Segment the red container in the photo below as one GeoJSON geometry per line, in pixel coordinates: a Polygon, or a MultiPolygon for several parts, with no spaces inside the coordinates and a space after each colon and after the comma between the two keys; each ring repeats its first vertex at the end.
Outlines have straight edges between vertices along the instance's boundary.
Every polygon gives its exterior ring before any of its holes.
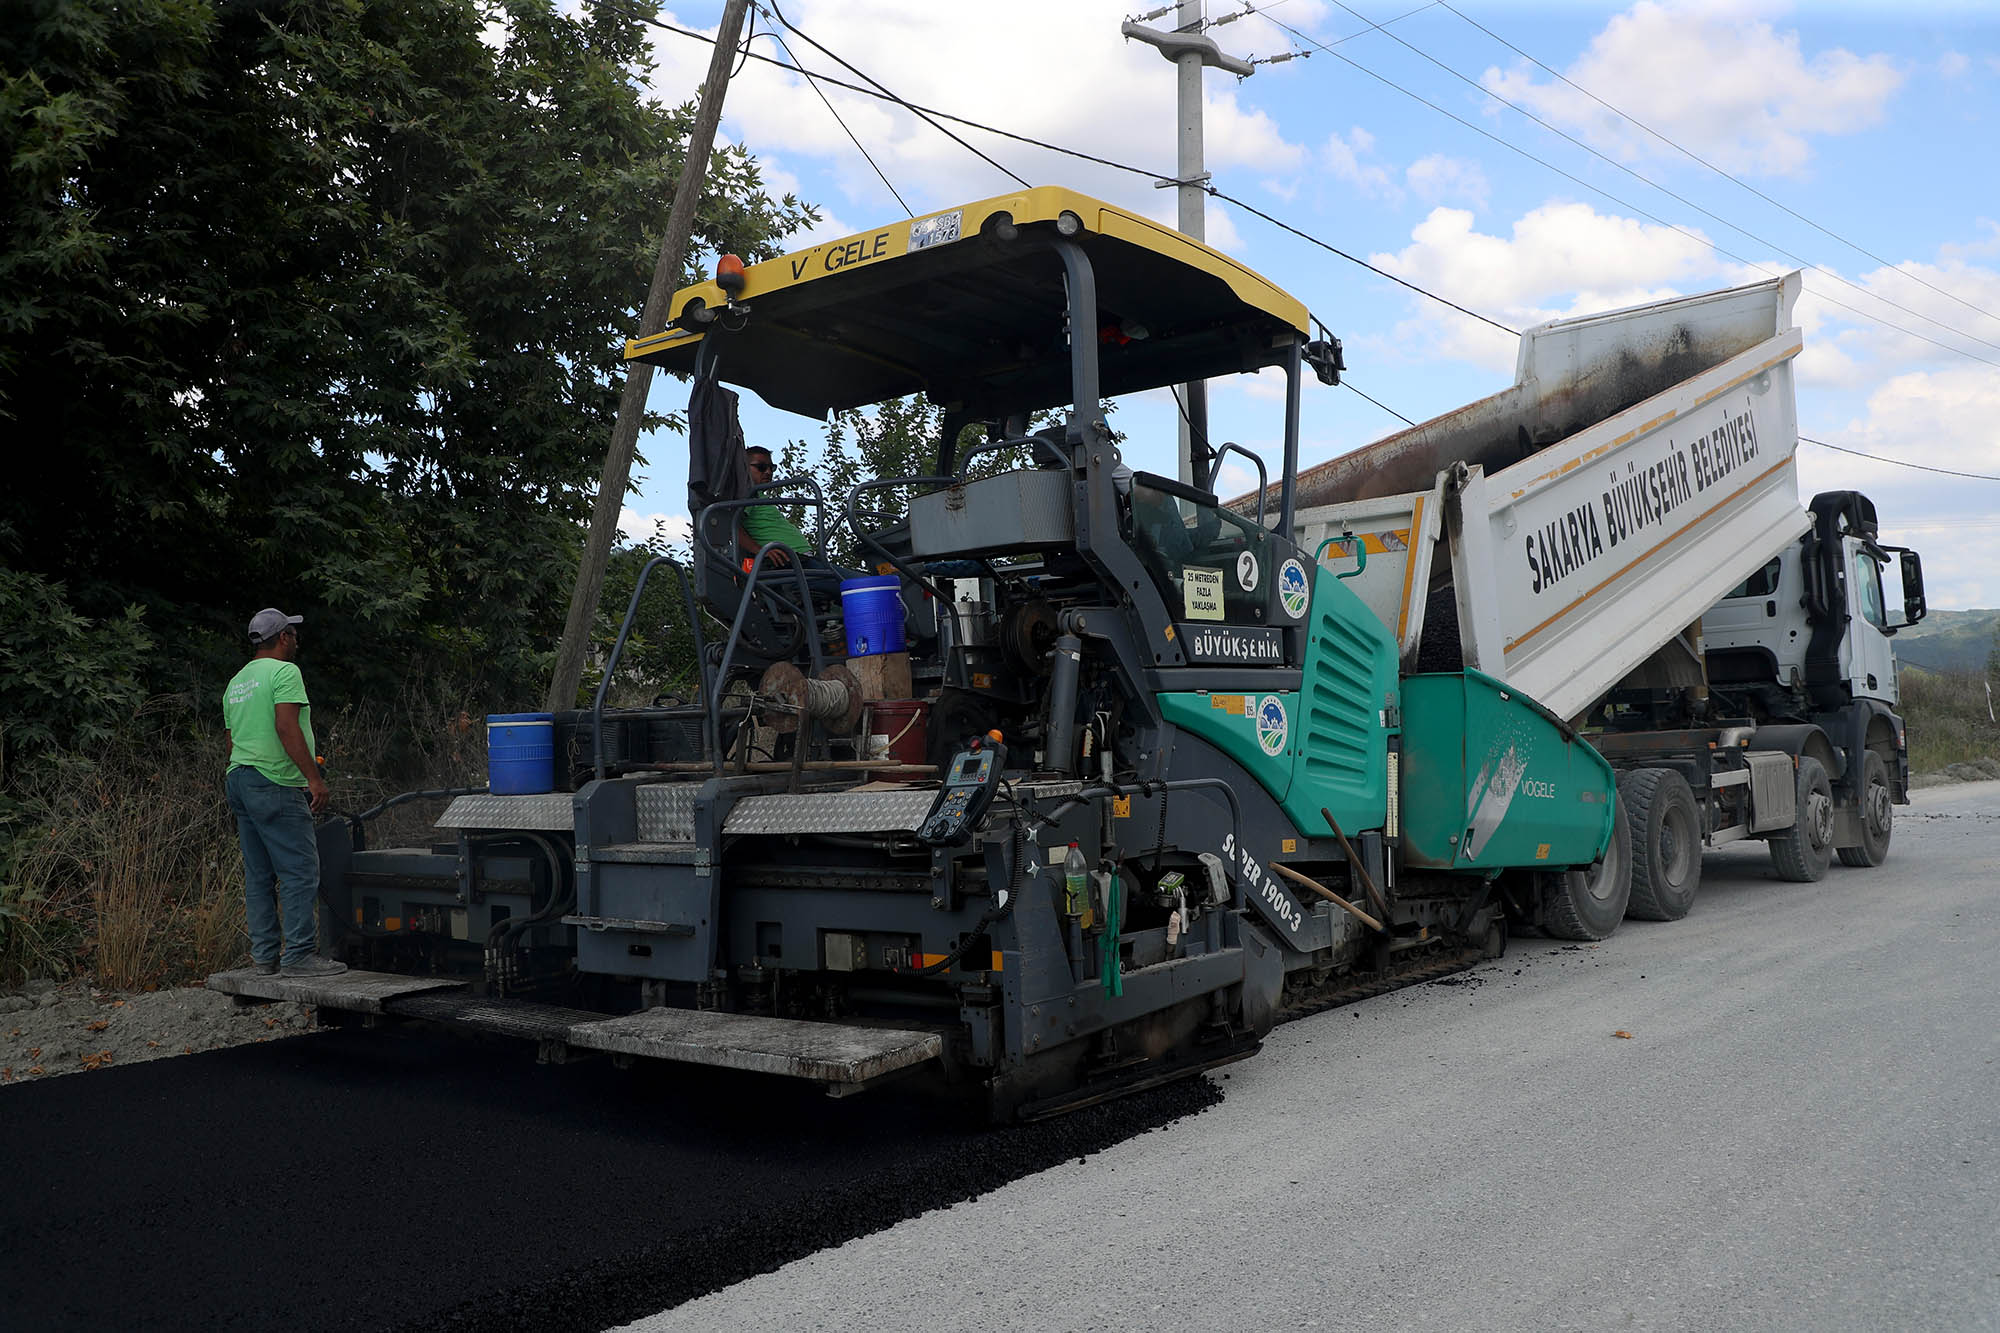
{"type": "Polygon", "coordinates": [[[891,758],[901,763],[920,764],[927,762],[927,719],[929,704],[926,700],[879,700],[871,705],[873,712],[872,731],[890,737],[889,753],[891,758]]]}

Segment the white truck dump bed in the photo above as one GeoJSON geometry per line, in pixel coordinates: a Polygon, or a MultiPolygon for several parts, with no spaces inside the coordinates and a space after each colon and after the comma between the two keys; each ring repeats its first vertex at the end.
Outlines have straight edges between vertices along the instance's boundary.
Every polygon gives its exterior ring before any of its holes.
{"type": "Polygon", "coordinates": [[[1808,529],[1794,471],[1797,434],[1793,372],[1802,337],[1790,320],[1801,279],[1794,273],[1769,282],[1542,325],[1523,334],[1513,387],[1310,470],[1298,477],[1298,540],[1344,576],[1398,638],[1405,671],[1474,667],[1509,683],[1564,717],[1577,717],[1635,671],[1651,685],[1699,681],[1700,662],[1680,634],[1726,593],[1808,529]]]}

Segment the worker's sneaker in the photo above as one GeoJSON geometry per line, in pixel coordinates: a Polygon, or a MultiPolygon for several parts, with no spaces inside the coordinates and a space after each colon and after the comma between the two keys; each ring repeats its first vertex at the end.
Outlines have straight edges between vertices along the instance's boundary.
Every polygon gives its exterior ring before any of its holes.
{"type": "Polygon", "coordinates": [[[285,964],[279,970],[281,975],[287,977],[321,977],[335,975],[346,971],[347,967],[344,963],[322,957],[314,956],[295,964],[285,964]]]}
{"type": "Polygon", "coordinates": [[[254,970],[260,975],[276,975],[279,971],[279,963],[275,960],[254,962],[254,970]]]}

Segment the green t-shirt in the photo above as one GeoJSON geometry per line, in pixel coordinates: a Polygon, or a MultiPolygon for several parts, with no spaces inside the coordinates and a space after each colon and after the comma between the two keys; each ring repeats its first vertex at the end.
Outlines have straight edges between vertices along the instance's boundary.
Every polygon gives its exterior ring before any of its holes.
{"type": "Polygon", "coordinates": [[[233,743],[227,767],[251,766],[279,786],[308,787],[307,779],[283,748],[275,724],[277,703],[300,704],[299,721],[308,752],[315,752],[316,744],[310,718],[310,705],[298,665],[272,657],[261,657],[250,660],[229,682],[223,698],[223,717],[233,743]]]}
{"type": "Polygon", "coordinates": [[[792,522],[775,506],[759,505],[744,508],[741,525],[747,534],[759,547],[776,540],[798,554],[810,554],[812,550],[810,542],[792,522]]]}

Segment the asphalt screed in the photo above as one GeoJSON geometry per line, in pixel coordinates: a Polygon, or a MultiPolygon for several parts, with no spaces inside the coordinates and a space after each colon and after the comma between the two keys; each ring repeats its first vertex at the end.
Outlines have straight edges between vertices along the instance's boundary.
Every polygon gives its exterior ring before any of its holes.
{"type": "Polygon", "coordinates": [[[1203,1110],[1221,1098],[1208,1079],[1194,1079],[1033,1125],[991,1129],[966,1105],[889,1089],[837,1102],[796,1083],[655,1064],[619,1071],[605,1061],[538,1067],[524,1048],[400,1031],[336,1031],[0,1090],[0,1326],[22,1329],[597,1330],[639,1317],[1203,1110]]]}

